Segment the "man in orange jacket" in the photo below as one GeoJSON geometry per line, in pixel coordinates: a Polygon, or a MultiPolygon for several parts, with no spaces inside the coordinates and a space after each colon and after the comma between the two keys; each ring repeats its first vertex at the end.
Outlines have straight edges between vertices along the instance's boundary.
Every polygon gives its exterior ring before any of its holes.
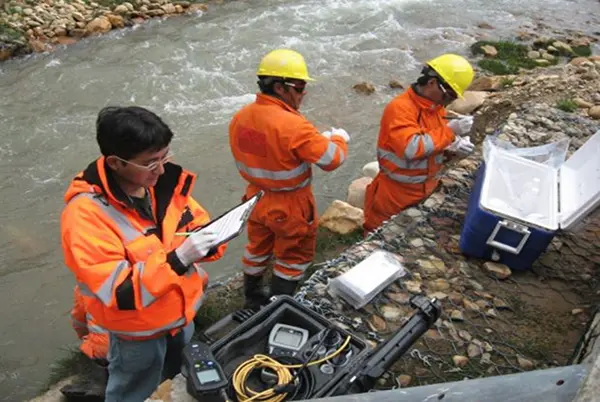
{"type": "Polygon", "coordinates": [[[472,81],[474,74],[470,63],[462,57],[454,54],[445,54],[429,61],[423,70],[421,76],[411,88],[395,98],[386,106],[381,121],[377,149],[377,155],[380,171],[371,184],[367,187],[365,199],[365,219],[364,228],[366,233],[378,228],[385,220],[411,206],[417,204],[431,195],[438,185],[440,171],[447,156],[465,157],[473,151],[473,146],[468,137],[460,137],[470,131],[473,120],[471,116],[465,116],[447,122],[445,107],[464,93],[472,81]]]}
{"type": "Polygon", "coordinates": [[[172,131],[157,115],[141,107],[109,107],[101,110],[96,121],[97,140],[102,155],[74,178],[65,196],[66,205],[61,218],[61,234],[65,263],[74,274],[90,320],[109,332],[107,402],[143,401],[151,395],[164,377],[174,377],[181,364],[181,350],[193,333],[193,320],[202,301],[208,278],[198,262],[219,259],[224,252],[226,246],[215,247],[217,235],[203,231],[187,236],[177,234],[191,231],[209,222],[209,215],[191,196],[196,178],[193,174],[170,162],[172,131]],[[167,354],[174,357],[164,361],[167,354]]]}
{"type": "Polygon", "coordinates": [[[261,190],[265,193],[251,214],[248,224],[248,242],[243,259],[246,308],[256,308],[265,301],[267,294],[261,290],[261,281],[269,260],[274,256],[274,273],[271,285],[271,294],[293,294],[299,281],[314,258],[318,216],[311,186],[312,173],[310,165],[315,164],[324,171],[331,171],[339,167],[346,159],[349,136],[343,129],[334,129],[321,133],[298,111],[306,92],[307,81],[311,81],[303,56],[290,49],[278,49],[269,53],[262,59],[257,72],[260,91],[254,102],[236,113],[229,126],[230,146],[240,175],[249,183],[244,197],[250,197],[261,190]]]}

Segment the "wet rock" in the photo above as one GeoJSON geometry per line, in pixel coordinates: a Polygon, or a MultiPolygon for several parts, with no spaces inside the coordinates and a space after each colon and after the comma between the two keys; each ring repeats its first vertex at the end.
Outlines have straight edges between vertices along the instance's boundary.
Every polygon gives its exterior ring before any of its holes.
{"type": "Polygon", "coordinates": [[[362,94],[369,95],[375,92],[375,88],[373,84],[367,82],[363,82],[354,85],[353,88],[356,92],[362,94]]]}
{"type": "Polygon", "coordinates": [[[446,280],[442,279],[437,279],[433,281],[430,281],[428,285],[429,289],[436,291],[444,291],[450,289],[450,285],[449,284],[446,280]]]}
{"type": "Polygon", "coordinates": [[[534,363],[530,360],[518,355],[517,357],[517,361],[520,367],[524,370],[530,370],[534,368],[534,363]]]}
{"type": "Polygon", "coordinates": [[[335,200],[328,208],[321,217],[319,225],[335,233],[346,235],[361,229],[364,222],[364,214],[362,210],[340,200],[335,200]]]}
{"type": "Polygon", "coordinates": [[[48,48],[46,44],[42,41],[34,39],[33,39],[29,41],[29,45],[34,52],[44,52],[49,49],[48,48]]]}
{"type": "Polygon", "coordinates": [[[367,177],[375,178],[375,177],[379,172],[379,165],[377,161],[372,162],[368,163],[362,167],[362,174],[367,177]]]}
{"type": "Polygon", "coordinates": [[[392,292],[387,294],[388,297],[392,300],[398,303],[407,305],[410,301],[410,295],[400,292],[392,292]]]}
{"type": "Polygon", "coordinates": [[[493,46],[489,45],[485,45],[480,48],[484,53],[485,56],[488,57],[494,58],[495,57],[498,55],[498,50],[493,46]]]}
{"type": "Polygon", "coordinates": [[[479,24],[478,23],[478,28],[483,29],[496,29],[493,26],[488,23],[484,22],[479,24]]]}
{"type": "Polygon", "coordinates": [[[421,287],[421,282],[413,281],[405,281],[403,282],[409,292],[415,294],[419,294],[422,292],[421,287]]]}
{"type": "Polygon", "coordinates": [[[456,355],[451,358],[456,366],[462,368],[466,366],[467,365],[469,361],[468,357],[464,356],[456,355]]]}
{"type": "Polygon", "coordinates": [[[478,312],[480,311],[480,307],[475,303],[465,298],[464,300],[463,298],[463,306],[464,306],[466,310],[478,312]]]}
{"type": "Polygon", "coordinates": [[[125,22],[122,16],[113,14],[109,14],[105,16],[110,22],[113,29],[115,29],[124,28],[125,24],[125,22]]]}
{"type": "Polygon", "coordinates": [[[100,34],[108,32],[112,29],[112,25],[108,18],[101,16],[103,17],[98,17],[94,19],[87,24],[85,28],[85,36],[100,34]]]}
{"type": "Polygon", "coordinates": [[[412,379],[412,377],[408,375],[401,375],[397,377],[397,381],[398,383],[401,387],[406,387],[411,383],[412,379]]]}
{"type": "Polygon", "coordinates": [[[400,82],[395,80],[391,80],[389,83],[389,87],[393,89],[404,89],[405,87],[405,85],[404,84],[400,82]]]}
{"type": "Polygon", "coordinates": [[[488,97],[488,93],[483,91],[465,91],[464,95],[464,99],[458,99],[451,103],[447,108],[447,109],[460,114],[470,114],[482,105],[487,97],[488,97]]]}
{"type": "Polygon", "coordinates": [[[364,208],[364,204],[366,188],[373,180],[371,177],[363,177],[352,181],[348,189],[347,203],[355,207],[363,209],[364,208]]]}
{"type": "Polygon", "coordinates": [[[485,270],[490,274],[496,278],[503,280],[508,278],[513,272],[506,265],[492,262],[485,262],[484,265],[485,270]]]}

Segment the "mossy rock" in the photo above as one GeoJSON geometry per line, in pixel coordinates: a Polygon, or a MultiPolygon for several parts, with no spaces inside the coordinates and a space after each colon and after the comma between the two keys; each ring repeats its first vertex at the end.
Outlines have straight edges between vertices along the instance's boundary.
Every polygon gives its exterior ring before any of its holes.
{"type": "Polygon", "coordinates": [[[529,49],[525,45],[510,41],[478,41],[471,46],[471,52],[475,55],[479,55],[484,54],[482,47],[488,45],[495,47],[498,52],[497,56],[492,59],[483,59],[478,62],[479,67],[496,75],[506,75],[517,74],[520,68],[531,69],[535,68],[537,64],[534,60],[530,59],[527,55],[529,49]]]}
{"type": "Polygon", "coordinates": [[[588,57],[592,55],[592,51],[590,46],[573,46],[572,49],[575,56],[576,57],[588,57]]]}

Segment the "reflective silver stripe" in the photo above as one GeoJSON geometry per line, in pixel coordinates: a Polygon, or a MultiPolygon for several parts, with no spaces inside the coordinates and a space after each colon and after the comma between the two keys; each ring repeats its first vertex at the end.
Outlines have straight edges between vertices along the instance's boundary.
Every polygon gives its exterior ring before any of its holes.
{"type": "Polygon", "coordinates": [[[110,304],[115,286],[116,279],[117,279],[121,272],[129,267],[129,262],[126,260],[121,260],[112,271],[109,276],[95,293],[96,297],[98,298],[107,306],[110,304]]]}
{"type": "Polygon", "coordinates": [[[118,226],[127,242],[131,241],[143,234],[132,225],[125,215],[110,204],[106,200],[102,195],[90,193],[80,193],[71,199],[70,202],[79,197],[85,197],[91,200],[105,212],[118,226]]]}
{"type": "Polygon", "coordinates": [[[411,176],[405,175],[390,172],[388,169],[381,165],[381,172],[391,179],[398,182],[403,183],[415,184],[424,183],[429,177],[425,175],[411,176]]]}
{"type": "Polygon", "coordinates": [[[90,324],[88,327],[89,332],[92,333],[105,334],[109,332],[103,328],[99,326],[94,324],[90,324]]]}
{"type": "Polygon", "coordinates": [[[299,281],[303,278],[303,274],[298,275],[294,276],[284,274],[278,271],[274,271],[274,273],[273,274],[279,277],[289,281],[299,281]]]}
{"type": "Polygon", "coordinates": [[[402,169],[424,170],[428,168],[428,159],[411,160],[411,161],[406,160],[399,157],[392,152],[378,147],[377,152],[379,158],[384,159],[394,164],[397,168],[402,169]]]}
{"type": "Polygon", "coordinates": [[[95,297],[95,295],[89,288],[85,283],[81,282],[77,282],[77,286],[79,287],[81,295],[89,297],[95,297]]]}
{"type": "Polygon", "coordinates": [[[196,311],[197,312],[203,303],[206,297],[206,293],[203,293],[201,297],[194,303],[193,307],[194,311],[196,311]]]}
{"type": "Polygon", "coordinates": [[[263,255],[265,256],[254,255],[245,250],[243,258],[244,257],[246,260],[257,263],[261,263],[266,261],[273,256],[271,255],[273,254],[263,255]]]}
{"type": "Polygon", "coordinates": [[[316,163],[318,166],[322,167],[326,167],[332,163],[334,159],[337,152],[342,150],[334,143],[333,142],[329,142],[327,149],[316,163]]]}
{"type": "Polygon", "coordinates": [[[140,262],[136,264],[137,272],[139,280],[142,307],[144,308],[149,306],[151,304],[156,301],[156,298],[148,291],[143,283],[143,276],[145,264],[140,262]]]}
{"type": "Polygon", "coordinates": [[[426,157],[432,154],[434,150],[434,145],[432,137],[428,134],[415,134],[411,139],[407,146],[405,150],[405,155],[406,159],[414,159],[418,153],[419,143],[423,143],[424,153],[423,157],[426,157]]]}
{"type": "Polygon", "coordinates": [[[244,264],[243,271],[245,274],[252,275],[257,275],[261,274],[266,270],[266,266],[259,266],[257,267],[253,266],[249,266],[244,264]]]}
{"type": "Polygon", "coordinates": [[[275,264],[291,269],[302,271],[306,270],[312,263],[313,262],[310,262],[302,264],[290,264],[283,262],[280,260],[275,260],[275,264]]]}
{"type": "Polygon", "coordinates": [[[312,179],[313,178],[309,177],[299,184],[295,186],[291,187],[285,187],[279,188],[267,189],[268,191],[275,192],[287,192],[296,190],[307,186],[311,183],[312,179]]]}
{"type": "Polygon", "coordinates": [[[271,170],[256,168],[251,168],[236,160],[236,165],[239,170],[244,173],[252,177],[261,179],[278,180],[287,180],[295,178],[308,171],[310,167],[307,163],[303,163],[294,169],[288,170],[273,171],[271,170]]]}

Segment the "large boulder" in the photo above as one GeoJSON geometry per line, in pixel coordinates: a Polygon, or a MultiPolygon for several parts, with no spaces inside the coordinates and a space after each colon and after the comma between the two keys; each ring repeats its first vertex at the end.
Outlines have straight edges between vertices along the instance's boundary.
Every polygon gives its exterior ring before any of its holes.
{"type": "Polygon", "coordinates": [[[489,94],[483,91],[466,91],[463,95],[464,99],[457,99],[448,106],[447,109],[461,114],[470,114],[482,105],[489,94]]]}
{"type": "Polygon", "coordinates": [[[364,214],[362,209],[353,206],[345,202],[336,199],[327,209],[321,217],[319,225],[335,233],[343,235],[349,234],[362,228],[364,221],[364,214]]]}
{"type": "Polygon", "coordinates": [[[359,208],[364,209],[364,204],[365,198],[366,188],[374,179],[370,177],[361,177],[361,178],[354,180],[350,185],[348,189],[347,203],[355,207],[359,208]]]}
{"type": "Polygon", "coordinates": [[[85,36],[100,34],[108,32],[112,29],[112,25],[109,19],[105,16],[101,16],[94,19],[87,24],[85,28],[85,36]]]}
{"type": "Polygon", "coordinates": [[[364,176],[372,178],[375,178],[379,172],[379,163],[376,161],[368,163],[362,168],[362,172],[364,176]]]}

